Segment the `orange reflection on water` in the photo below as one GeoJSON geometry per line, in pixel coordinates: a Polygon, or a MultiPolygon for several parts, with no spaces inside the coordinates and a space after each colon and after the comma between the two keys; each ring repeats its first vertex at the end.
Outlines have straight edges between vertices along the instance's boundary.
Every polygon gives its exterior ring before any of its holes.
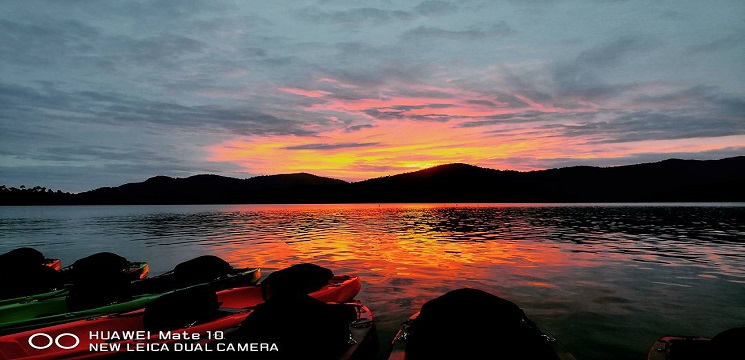
{"type": "MultiPolygon", "coordinates": [[[[584,255],[565,251],[553,244],[506,237],[496,238],[485,234],[483,239],[458,229],[458,225],[442,221],[440,211],[454,211],[441,205],[421,204],[385,206],[380,209],[376,203],[355,205],[265,205],[251,206],[250,210],[264,214],[268,222],[285,224],[281,229],[243,240],[229,241],[215,249],[221,257],[236,265],[262,267],[265,276],[274,270],[300,263],[309,262],[330,268],[337,273],[355,273],[363,276],[365,284],[387,286],[403,281],[423,285],[456,276],[460,279],[495,279],[499,277],[521,278],[528,285],[549,287],[548,283],[535,280],[531,274],[535,272],[556,271],[568,266],[584,266],[590,263],[584,255]]],[[[255,223],[235,224],[245,229],[236,233],[250,232],[255,223]]],[[[246,207],[239,207],[235,211],[245,211],[246,207]]]]}

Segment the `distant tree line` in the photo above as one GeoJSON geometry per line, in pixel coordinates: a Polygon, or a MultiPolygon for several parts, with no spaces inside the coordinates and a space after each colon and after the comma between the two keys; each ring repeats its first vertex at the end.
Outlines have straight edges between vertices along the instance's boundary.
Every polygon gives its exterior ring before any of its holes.
{"type": "Polygon", "coordinates": [[[59,190],[48,189],[47,187],[36,186],[29,188],[23,185],[19,187],[8,187],[5,185],[0,185],[0,205],[46,205],[63,204],[67,203],[73,198],[73,194],[59,190]]]}

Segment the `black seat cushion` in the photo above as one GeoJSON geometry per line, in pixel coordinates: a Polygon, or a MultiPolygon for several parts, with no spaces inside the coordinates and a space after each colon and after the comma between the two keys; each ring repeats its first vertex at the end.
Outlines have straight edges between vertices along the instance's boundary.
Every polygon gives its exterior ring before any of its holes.
{"type": "Polygon", "coordinates": [[[199,323],[211,320],[217,316],[220,305],[216,294],[209,286],[201,285],[175,291],[159,297],[146,306],[144,314],[144,322],[146,330],[156,331],[177,329],[185,327],[195,323],[199,323]]]}
{"type": "Polygon", "coordinates": [[[269,296],[293,296],[301,294],[306,294],[318,290],[327,285],[329,281],[333,278],[333,272],[329,269],[313,264],[306,263],[289,266],[290,267],[271,273],[262,283],[266,291],[267,287],[269,296]]]}
{"type": "Polygon", "coordinates": [[[352,306],[341,304],[328,304],[306,295],[302,295],[295,297],[272,298],[260,305],[249,315],[236,332],[230,335],[226,342],[242,343],[253,342],[276,344],[279,352],[259,352],[251,354],[251,359],[333,359],[337,358],[347,349],[350,336],[349,327],[349,322],[356,318],[356,312],[352,306]]]}
{"type": "Polygon", "coordinates": [[[524,313],[516,304],[480,290],[472,289],[459,289],[447,293],[424,304],[419,315],[409,328],[409,335],[406,346],[407,360],[436,359],[453,359],[457,358],[470,359],[552,359],[556,358],[539,332],[529,327],[522,321],[524,313]]]}

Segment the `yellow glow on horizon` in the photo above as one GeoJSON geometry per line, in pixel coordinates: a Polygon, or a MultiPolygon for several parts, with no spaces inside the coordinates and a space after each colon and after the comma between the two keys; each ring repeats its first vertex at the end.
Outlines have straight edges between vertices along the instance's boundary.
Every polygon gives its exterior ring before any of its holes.
{"type": "MultiPolygon", "coordinates": [[[[495,169],[523,171],[545,169],[547,164],[608,158],[630,158],[641,154],[666,153],[686,153],[710,151],[745,143],[745,135],[714,138],[662,140],[631,142],[606,142],[608,134],[595,133],[568,135],[568,127],[582,125],[582,121],[570,119],[572,113],[593,113],[598,107],[588,102],[578,102],[583,108],[565,109],[540,103],[520,94],[511,95],[522,102],[511,105],[508,101],[454,88],[420,86],[406,90],[422,96],[396,96],[396,91],[373,98],[350,99],[334,97],[331,91],[283,87],[278,91],[319,100],[296,110],[298,114],[313,113],[333,120],[328,124],[308,125],[318,135],[304,137],[291,135],[259,136],[239,136],[207,148],[209,161],[239,164],[250,174],[273,174],[305,172],[352,181],[356,181],[413,171],[449,163],[464,163],[495,169]],[[530,118],[531,114],[541,114],[541,119],[530,118]],[[351,132],[354,125],[366,125],[351,132]]],[[[331,78],[322,78],[319,82],[345,88],[354,86],[331,78]]]]}

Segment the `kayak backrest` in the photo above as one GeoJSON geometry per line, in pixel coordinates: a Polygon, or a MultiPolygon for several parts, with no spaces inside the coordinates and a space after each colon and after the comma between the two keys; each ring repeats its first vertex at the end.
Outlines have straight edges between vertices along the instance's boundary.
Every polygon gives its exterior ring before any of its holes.
{"type": "Polygon", "coordinates": [[[347,349],[350,337],[349,322],[357,319],[355,307],[345,304],[328,304],[307,295],[302,295],[294,297],[271,298],[254,309],[243,322],[237,330],[225,338],[227,342],[240,344],[249,342],[268,343],[276,343],[281,352],[259,352],[251,354],[250,359],[337,359],[347,349]]]}
{"type": "Polygon", "coordinates": [[[55,289],[61,289],[64,285],[63,277],[61,273],[47,266],[39,264],[27,264],[15,266],[11,271],[0,272],[0,299],[5,299],[30,295],[51,291],[55,289]]]}
{"type": "Polygon", "coordinates": [[[118,271],[120,272],[128,266],[129,262],[126,258],[110,252],[100,252],[75,261],[72,265],[72,271],[75,273],[92,273],[101,272],[108,273],[118,271]]]}
{"type": "Polygon", "coordinates": [[[208,255],[204,255],[181,263],[175,266],[173,270],[173,274],[180,278],[187,280],[194,281],[194,283],[205,282],[209,281],[229,275],[232,272],[233,268],[229,263],[216,256],[208,255]]]}
{"type": "Polygon", "coordinates": [[[220,305],[216,293],[206,285],[199,285],[171,292],[159,297],[147,305],[144,312],[144,324],[146,329],[151,331],[172,330],[186,327],[192,324],[204,322],[213,319],[217,316],[220,305]]]}
{"type": "Polygon", "coordinates": [[[407,360],[414,360],[440,358],[446,359],[457,358],[471,359],[476,358],[513,359],[556,359],[547,343],[536,330],[531,330],[523,321],[524,313],[516,304],[480,290],[464,288],[449,292],[424,304],[418,316],[409,327],[406,348],[407,360]]]}
{"type": "Polygon", "coordinates": [[[45,259],[44,255],[38,250],[28,247],[22,247],[10,251],[0,255],[0,269],[5,270],[11,270],[13,267],[21,265],[30,265],[43,264],[45,259]]]}
{"type": "Polygon", "coordinates": [[[129,276],[122,271],[130,264],[124,257],[108,252],[101,252],[78,260],[73,263],[71,269],[64,272],[69,291],[67,298],[68,307],[72,310],[81,310],[106,305],[113,302],[129,298],[131,294],[130,281],[129,276]]]}
{"type": "Polygon", "coordinates": [[[712,338],[711,342],[716,353],[716,359],[745,359],[745,327],[739,327],[737,328],[732,328],[721,332],[712,338]]]}
{"type": "Polygon", "coordinates": [[[302,294],[307,294],[320,289],[328,284],[333,277],[332,270],[313,264],[307,263],[293,265],[271,273],[262,283],[262,287],[264,298],[271,296],[294,296],[302,294]]]}

